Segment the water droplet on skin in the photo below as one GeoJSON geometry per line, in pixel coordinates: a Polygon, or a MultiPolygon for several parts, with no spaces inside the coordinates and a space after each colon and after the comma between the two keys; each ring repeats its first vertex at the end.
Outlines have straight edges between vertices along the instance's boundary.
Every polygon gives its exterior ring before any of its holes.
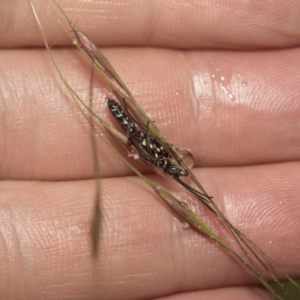
{"type": "Polygon", "coordinates": [[[135,159],[136,160],[138,160],[140,158],[138,152],[134,150],[131,149],[128,153],[128,157],[131,157],[135,159]]]}
{"type": "Polygon", "coordinates": [[[217,69],[215,74],[214,72],[211,76],[213,82],[218,84],[220,87],[225,93],[231,101],[235,101],[236,100],[234,95],[227,89],[227,85],[229,87],[231,86],[231,82],[232,74],[227,73],[229,72],[218,70],[217,69]],[[224,74],[224,73],[228,75],[226,77],[224,74]],[[223,73],[222,75],[220,74],[223,73]]]}
{"type": "Polygon", "coordinates": [[[188,229],[190,226],[188,222],[183,222],[182,225],[183,230],[184,229],[188,229]]]}
{"type": "Polygon", "coordinates": [[[228,89],[223,86],[222,85],[222,89],[229,98],[233,101],[235,101],[235,97],[234,96],[228,89]]]}
{"type": "Polygon", "coordinates": [[[176,149],[180,155],[181,156],[188,167],[191,168],[194,166],[194,156],[190,149],[184,148],[178,148],[176,149]]]}
{"type": "Polygon", "coordinates": [[[180,201],[179,201],[181,206],[186,209],[189,210],[188,204],[186,202],[180,201]]]}
{"type": "Polygon", "coordinates": [[[246,87],[248,83],[246,82],[248,81],[242,81],[242,87],[246,87]]]}
{"type": "Polygon", "coordinates": [[[232,95],[234,94],[228,93],[229,98],[233,101],[235,101],[235,97],[232,95]]]}

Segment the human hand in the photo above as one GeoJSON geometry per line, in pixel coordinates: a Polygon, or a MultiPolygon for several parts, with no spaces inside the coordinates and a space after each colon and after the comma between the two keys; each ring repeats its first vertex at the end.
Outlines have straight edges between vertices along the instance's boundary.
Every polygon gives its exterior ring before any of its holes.
{"type": "MultiPolygon", "coordinates": [[[[202,299],[269,299],[263,290],[250,287],[255,281],[249,273],[216,245],[182,225],[159,201],[155,195],[137,178],[100,142],[99,149],[100,166],[103,179],[101,183],[103,219],[98,262],[92,260],[89,231],[95,191],[88,125],[69,98],[44,49],[40,35],[27,1],[14,5],[14,1],[8,1],[0,7],[2,25],[0,29],[1,47],[12,47],[8,50],[2,49],[0,57],[0,97],[1,127],[0,131],[1,185],[0,201],[1,221],[1,240],[0,289],[3,299],[74,299],[202,299]]],[[[84,32],[101,47],[108,47],[104,52],[142,106],[174,145],[191,149],[195,157],[195,175],[233,223],[260,246],[292,276],[299,277],[300,254],[299,232],[300,127],[299,74],[299,4],[295,1],[280,4],[273,2],[226,3],[193,1],[158,2],[110,1],[106,2],[64,1],[60,4],[84,32]]],[[[71,41],[61,38],[56,19],[45,10],[39,13],[51,41],[62,46],[52,49],[61,69],[69,75],[70,84],[87,96],[90,70],[80,59],[77,50],[63,48],[71,41]]],[[[107,92],[99,82],[95,82],[95,110],[109,120],[105,99],[107,92]]],[[[207,212],[196,206],[199,215],[207,212]]],[[[156,175],[149,175],[154,180],[162,180],[156,175]]]]}

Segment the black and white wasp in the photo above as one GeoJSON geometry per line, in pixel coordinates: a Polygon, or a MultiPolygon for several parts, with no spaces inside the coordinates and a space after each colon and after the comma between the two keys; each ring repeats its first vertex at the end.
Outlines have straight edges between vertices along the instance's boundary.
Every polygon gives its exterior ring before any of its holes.
{"type": "Polygon", "coordinates": [[[188,172],[182,167],[177,165],[173,162],[172,158],[167,150],[150,134],[141,129],[136,122],[135,123],[128,113],[128,115],[117,102],[111,98],[107,98],[107,104],[110,111],[113,116],[117,121],[127,135],[127,141],[128,145],[133,145],[139,153],[139,157],[147,164],[153,167],[157,168],[164,173],[170,176],[192,193],[197,195],[201,197],[207,197],[211,199],[212,197],[207,196],[207,195],[196,190],[180,179],[180,177],[184,176],[188,176],[188,172]]]}
{"type": "Polygon", "coordinates": [[[152,136],[148,133],[139,129],[139,127],[124,111],[118,103],[112,99],[107,98],[107,104],[109,109],[113,116],[127,134],[128,144],[132,144],[136,148],[143,160],[144,160],[149,164],[153,166],[157,167],[165,173],[173,177],[186,176],[188,175],[186,171],[182,168],[172,163],[170,156],[167,150],[152,136]]]}

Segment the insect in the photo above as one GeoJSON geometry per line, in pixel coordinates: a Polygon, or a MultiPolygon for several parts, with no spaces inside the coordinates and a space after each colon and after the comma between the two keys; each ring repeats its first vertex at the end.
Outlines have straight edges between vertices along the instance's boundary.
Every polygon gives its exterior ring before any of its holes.
{"type": "Polygon", "coordinates": [[[127,133],[128,143],[134,145],[141,155],[144,160],[149,164],[157,167],[165,173],[172,176],[187,176],[188,174],[184,169],[178,166],[171,162],[170,156],[167,150],[153,137],[150,134],[139,129],[139,127],[136,123],[132,121],[128,114],[126,114],[119,104],[115,101],[113,99],[107,98],[107,104],[110,111],[113,116],[118,122],[125,132],[127,133]]]}
{"type": "Polygon", "coordinates": [[[110,98],[107,98],[107,103],[109,110],[114,117],[125,132],[127,134],[128,144],[132,144],[138,151],[143,161],[145,161],[148,165],[156,167],[164,173],[170,176],[182,185],[191,192],[200,196],[208,196],[196,190],[184,182],[180,177],[185,176],[189,176],[186,170],[172,162],[172,159],[168,151],[152,136],[148,132],[142,131],[136,123],[132,119],[129,114],[125,112],[119,104],[114,100],[110,98]]]}

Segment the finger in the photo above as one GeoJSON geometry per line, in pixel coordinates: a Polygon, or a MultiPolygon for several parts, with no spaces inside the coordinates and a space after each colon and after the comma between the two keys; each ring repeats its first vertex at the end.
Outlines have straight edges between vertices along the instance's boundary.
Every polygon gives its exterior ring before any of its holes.
{"type": "MultiPolygon", "coordinates": [[[[195,157],[195,166],[213,166],[244,165],[299,160],[300,150],[300,103],[298,97],[299,84],[300,54],[298,49],[252,53],[220,52],[183,52],[148,49],[106,50],[107,55],[128,85],[145,111],[150,115],[160,129],[176,147],[190,148],[195,157]]],[[[72,101],[44,51],[2,51],[0,58],[1,73],[0,88],[1,93],[0,170],[2,178],[15,179],[44,179],[51,180],[92,178],[93,174],[90,135],[87,123],[72,101]]],[[[58,50],[53,52],[62,71],[71,85],[84,101],[88,99],[90,75],[90,67],[82,63],[75,51],[58,50]]],[[[99,154],[102,176],[106,177],[126,175],[130,173],[99,139],[99,154]]],[[[94,108],[105,120],[116,125],[109,114],[105,99],[110,93],[104,89],[99,77],[94,79],[94,108]]]]}
{"type": "Polygon", "coordinates": [[[183,300],[187,299],[192,300],[204,300],[208,299],[213,300],[241,300],[239,299],[248,300],[270,300],[275,299],[269,295],[267,292],[259,288],[249,288],[239,287],[237,288],[227,288],[211,290],[203,291],[199,291],[184,293],[153,299],[154,300],[183,300]]]}
{"type": "MultiPolygon", "coordinates": [[[[59,297],[67,299],[74,297],[90,299],[94,296],[103,299],[146,299],[190,291],[247,285],[257,283],[252,275],[213,242],[189,229],[185,228],[160,202],[148,188],[135,177],[104,179],[101,186],[103,218],[98,261],[92,260],[89,236],[89,227],[93,205],[94,181],[49,183],[27,182],[1,182],[1,262],[0,282],[3,299],[18,299],[21,293],[29,299],[37,298],[52,299],[59,297]]],[[[202,181],[227,216],[236,226],[253,240],[288,273],[292,276],[299,276],[300,265],[299,218],[299,163],[239,168],[207,169],[201,172],[202,181]]],[[[192,199],[179,192],[172,185],[172,190],[181,195],[180,200],[185,201],[230,243],[232,239],[221,224],[199,205],[188,202],[192,199]]]]}
{"type": "MultiPolygon", "coordinates": [[[[300,9],[300,4],[298,0],[282,1],[255,2],[219,1],[200,2],[196,0],[182,1],[124,1],[120,0],[112,1],[94,1],[90,2],[61,0],[59,3],[83,30],[87,32],[98,44],[103,46],[138,45],[183,48],[214,47],[221,48],[286,47],[299,45],[300,9]]],[[[36,46],[42,44],[28,1],[23,1],[16,6],[16,0],[6,2],[0,11],[3,25],[0,30],[1,41],[0,46],[5,47],[36,46]]],[[[35,6],[52,42],[57,40],[60,31],[56,20],[45,3],[32,0],[35,6]]],[[[66,37],[59,40],[59,44],[70,44],[70,40],[66,37]]]]}

